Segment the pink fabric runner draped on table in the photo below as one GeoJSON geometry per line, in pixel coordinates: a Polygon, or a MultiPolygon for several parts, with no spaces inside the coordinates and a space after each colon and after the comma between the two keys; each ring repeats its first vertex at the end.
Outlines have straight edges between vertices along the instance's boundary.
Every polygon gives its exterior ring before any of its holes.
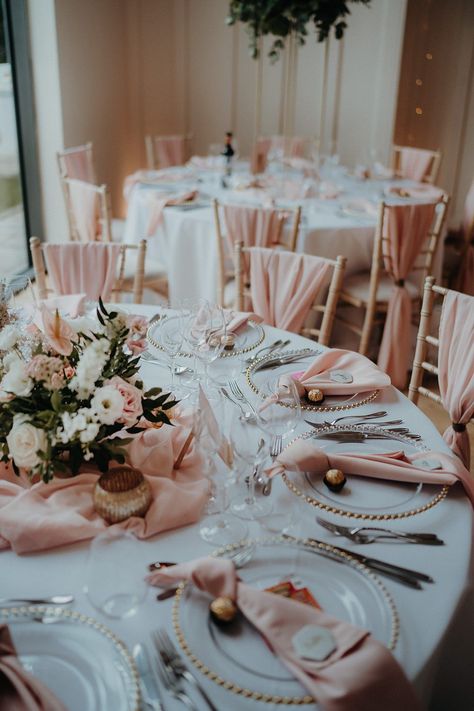
{"type": "Polygon", "coordinates": [[[252,306],[253,310],[262,317],[264,322],[281,329],[296,332],[300,331],[310,308],[320,290],[327,281],[331,267],[323,258],[279,250],[255,247],[250,249],[250,274],[252,306]]]}
{"type": "Polygon", "coordinates": [[[436,202],[424,204],[410,205],[392,205],[386,207],[387,216],[385,221],[387,242],[384,252],[385,268],[394,282],[390,296],[378,361],[378,365],[390,375],[393,385],[402,390],[406,385],[407,373],[411,358],[411,326],[412,304],[410,295],[403,282],[411,271],[427,237],[435,215],[436,202]]]}
{"type": "MultiPolygon", "coordinates": [[[[71,478],[56,478],[47,484],[41,482],[32,485],[25,479],[16,477],[11,469],[0,464],[0,549],[12,548],[18,554],[33,552],[92,538],[109,527],[94,510],[92,494],[98,476],[97,472],[86,472],[71,478]]],[[[150,428],[136,436],[128,448],[128,461],[145,475],[152,489],[153,501],[144,518],[134,517],[115,525],[130,531],[138,538],[148,538],[162,531],[193,523],[199,519],[208,496],[208,481],[202,474],[201,457],[194,443],[189,448],[179,469],[174,471],[173,466],[189,434],[192,424],[192,417],[188,412],[174,417],[175,426],[164,425],[161,429],[150,428]]]]}
{"type": "Polygon", "coordinates": [[[185,147],[185,138],[182,136],[164,136],[160,137],[155,137],[154,140],[155,149],[158,162],[160,168],[164,168],[182,165],[185,163],[185,156],[186,152],[185,147]]]}
{"type": "Polygon", "coordinates": [[[461,432],[452,426],[448,427],[443,436],[445,440],[468,469],[470,462],[470,444],[468,432],[462,429],[474,415],[474,297],[452,291],[449,291],[444,300],[439,331],[438,372],[439,388],[444,407],[448,412],[452,422],[461,425],[461,432]]]}
{"type": "Polygon", "coordinates": [[[263,636],[274,653],[317,701],[319,707],[325,711],[391,711],[421,711],[421,707],[412,687],[398,663],[388,650],[371,636],[369,632],[337,619],[311,606],[271,593],[256,589],[240,581],[232,561],[220,559],[204,558],[167,568],[150,575],[147,579],[152,585],[167,587],[184,579],[189,580],[200,590],[209,593],[210,599],[223,596],[235,601],[240,611],[263,636]],[[299,656],[293,646],[292,639],[302,628],[314,628],[315,635],[323,628],[328,631],[336,646],[324,660],[316,661],[299,656]]]}
{"type": "Polygon", "coordinates": [[[0,624],[0,711],[66,711],[66,709],[53,693],[36,678],[27,672],[18,658],[8,626],[0,624]]]}
{"type": "Polygon", "coordinates": [[[88,300],[97,301],[100,295],[104,301],[109,299],[117,274],[117,267],[122,245],[117,244],[94,242],[82,243],[44,244],[43,249],[44,257],[51,285],[55,293],[59,295],[85,293],[88,300]]]}
{"type": "Polygon", "coordinates": [[[422,182],[428,172],[433,156],[432,151],[422,149],[407,147],[403,147],[400,152],[400,172],[404,178],[410,179],[418,182],[422,182]]]}
{"type": "Polygon", "coordinates": [[[67,153],[61,156],[61,160],[65,167],[66,177],[90,183],[95,183],[95,177],[88,150],[83,148],[67,153]]]}
{"type": "Polygon", "coordinates": [[[68,184],[70,204],[75,225],[81,242],[97,241],[101,239],[100,211],[100,197],[96,187],[93,184],[79,180],[70,180],[68,184]]]}

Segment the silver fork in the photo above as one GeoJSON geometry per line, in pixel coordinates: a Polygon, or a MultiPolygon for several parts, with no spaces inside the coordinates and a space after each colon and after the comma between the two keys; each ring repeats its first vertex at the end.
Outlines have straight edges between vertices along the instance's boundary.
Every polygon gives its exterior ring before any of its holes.
{"type": "Polygon", "coordinates": [[[178,651],[166,631],[162,628],[153,633],[154,643],[160,657],[166,668],[172,671],[179,678],[183,678],[192,684],[199,693],[211,711],[218,711],[196,678],[184,663],[178,651]]]}
{"type": "Polygon", "coordinates": [[[163,662],[158,650],[157,648],[158,653],[156,660],[156,670],[163,686],[169,691],[170,695],[179,700],[193,711],[198,711],[197,707],[185,691],[183,684],[179,677],[176,676],[173,671],[170,671],[163,662]]]}
{"type": "MultiPolygon", "coordinates": [[[[270,447],[270,455],[273,461],[277,456],[278,457],[282,450],[282,435],[273,435],[271,440],[270,447]]],[[[262,494],[268,497],[271,493],[272,487],[272,477],[263,483],[262,490],[262,494]]]]}
{"type": "Polygon", "coordinates": [[[236,380],[229,381],[229,386],[232,393],[236,399],[248,405],[254,414],[255,416],[259,416],[254,407],[251,403],[245,396],[239,386],[236,380]]]}
{"type": "Polygon", "coordinates": [[[325,421],[323,425],[323,423],[317,423],[306,420],[305,421],[314,426],[332,426],[336,425],[340,421],[348,419],[365,420],[375,419],[387,416],[387,411],[377,411],[377,412],[360,415],[348,415],[336,418],[332,421],[325,421]]]}

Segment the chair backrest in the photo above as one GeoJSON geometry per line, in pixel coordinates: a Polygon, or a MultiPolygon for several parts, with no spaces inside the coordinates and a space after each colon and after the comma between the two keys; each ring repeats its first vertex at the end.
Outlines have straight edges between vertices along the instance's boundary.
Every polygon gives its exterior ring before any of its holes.
{"type": "Polygon", "coordinates": [[[172,135],[162,136],[146,135],[145,140],[147,166],[149,170],[154,170],[183,165],[188,158],[190,152],[189,148],[192,134],[186,135],[172,135]]]}
{"type": "Polygon", "coordinates": [[[112,242],[112,223],[110,193],[106,185],[95,185],[88,182],[66,178],[62,178],[62,182],[70,233],[70,240],[75,241],[101,241],[112,242]]]}
{"type": "MultiPolygon", "coordinates": [[[[143,298],[146,250],[146,240],[141,240],[139,244],[101,244],[100,248],[118,251],[118,257],[116,265],[116,273],[110,291],[112,300],[117,302],[122,294],[129,293],[133,294],[133,303],[141,303],[143,298]],[[125,278],[125,262],[127,254],[137,252],[135,271],[131,288],[127,287],[128,282],[125,278]]],[[[49,287],[47,278],[44,251],[47,245],[43,245],[37,237],[31,237],[30,246],[37,290],[39,299],[46,299],[49,294],[57,293],[54,289],[49,287]]],[[[82,272],[88,258],[94,259],[94,253],[88,250],[90,243],[75,244],[74,249],[81,251],[82,272]]],[[[65,243],[56,247],[67,249],[71,243],[65,243]]],[[[76,265],[78,272],[80,265],[76,265]]]]}
{"type": "Polygon", "coordinates": [[[243,218],[250,217],[252,222],[261,226],[277,222],[277,232],[271,236],[271,243],[266,239],[267,235],[248,234],[244,240],[239,234],[232,238],[227,233],[227,242],[224,241],[225,237],[223,232],[221,220],[221,213],[224,207],[218,200],[213,200],[213,206],[218,258],[218,285],[217,304],[224,306],[224,291],[226,280],[233,276],[233,272],[225,273],[226,253],[233,259],[233,246],[236,241],[243,241],[246,246],[253,246],[257,245],[264,246],[282,247],[292,252],[295,252],[301,216],[301,206],[288,210],[262,208],[258,206],[228,205],[224,209],[235,212],[236,222],[240,213],[243,218]],[[287,240],[282,239],[284,225],[290,215],[293,215],[293,223],[287,240]],[[266,214],[270,220],[258,219],[266,214]],[[275,216],[276,220],[272,221],[270,213],[275,216]]]}
{"type": "Polygon", "coordinates": [[[93,144],[90,142],[83,145],[72,147],[56,153],[57,157],[59,169],[60,177],[80,180],[94,184],[96,183],[96,175],[93,158],[93,144]]]}
{"type": "MultiPolygon", "coordinates": [[[[303,335],[316,338],[323,345],[329,344],[338,301],[342,285],[347,257],[339,256],[334,260],[298,253],[268,250],[260,248],[244,247],[242,243],[236,242],[235,250],[236,310],[244,310],[244,298],[252,299],[252,283],[245,280],[244,260],[245,256],[252,262],[252,255],[258,252],[273,252],[273,258],[279,259],[284,258],[289,273],[293,262],[297,267],[301,260],[305,260],[309,264],[310,270],[314,270],[314,282],[315,290],[313,301],[308,303],[308,308],[299,320],[303,323],[307,320],[309,312],[322,315],[320,326],[302,326],[298,331],[303,335]],[[323,289],[329,280],[329,288],[325,301],[321,303],[320,296],[323,289]],[[317,273],[321,272],[321,278],[317,273]]],[[[299,286],[306,288],[302,281],[299,286]]],[[[303,294],[293,296],[297,298],[303,294]]]]}
{"type": "Polygon", "coordinates": [[[397,175],[401,177],[427,183],[434,184],[438,175],[441,159],[441,152],[437,150],[420,149],[408,146],[392,145],[392,155],[391,166],[397,175]]]}

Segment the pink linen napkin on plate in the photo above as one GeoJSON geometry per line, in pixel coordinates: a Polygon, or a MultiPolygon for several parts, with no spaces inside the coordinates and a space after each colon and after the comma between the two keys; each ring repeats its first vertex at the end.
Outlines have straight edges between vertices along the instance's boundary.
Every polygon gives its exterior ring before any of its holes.
{"type": "Polygon", "coordinates": [[[315,443],[305,439],[299,439],[285,449],[267,473],[270,477],[282,473],[287,469],[291,471],[295,463],[299,469],[315,473],[323,473],[332,468],[339,469],[347,474],[404,482],[411,482],[451,486],[460,480],[467,494],[474,506],[474,479],[458,458],[441,452],[418,452],[412,455],[407,455],[401,451],[382,454],[336,453],[328,453],[319,448],[315,443]]]}
{"type": "MultiPolygon", "coordinates": [[[[92,538],[108,527],[94,510],[92,495],[98,472],[86,472],[70,478],[56,478],[47,484],[40,482],[32,485],[24,478],[16,477],[10,467],[2,464],[0,468],[0,549],[12,548],[18,554],[33,552],[92,538]]],[[[152,487],[153,501],[144,518],[134,517],[115,525],[131,531],[137,538],[148,538],[160,532],[190,524],[198,520],[208,497],[208,481],[202,475],[201,457],[196,447],[192,443],[178,471],[173,469],[173,464],[181,450],[192,426],[192,414],[184,413],[172,417],[176,426],[163,425],[160,429],[150,428],[136,436],[128,448],[128,461],[145,475],[152,487]]]]}
{"type": "Polygon", "coordinates": [[[245,326],[246,326],[249,320],[259,324],[264,320],[260,316],[252,312],[243,312],[231,310],[224,310],[224,315],[226,324],[225,329],[228,332],[237,332],[245,326]]]}
{"type": "Polygon", "coordinates": [[[230,560],[204,558],[155,571],[147,579],[150,584],[158,586],[168,586],[184,579],[189,580],[199,589],[209,593],[212,597],[227,596],[235,602],[242,613],[264,637],[274,652],[321,706],[326,711],[399,711],[403,708],[412,711],[420,711],[421,707],[412,687],[398,663],[388,650],[371,636],[369,632],[337,619],[311,606],[274,594],[256,589],[238,580],[234,564],[230,560]],[[333,647],[328,656],[318,661],[299,656],[293,644],[293,637],[305,627],[311,633],[321,636],[322,631],[332,640],[333,647]]]}
{"type": "Polygon", "coordinates": [[[146,170],[139,170],[131,175],[127,176],[124,182],[123,194],[126,201],[128,202],[134,187],[139,183],[156,184],[158,185],[163,182],[170,183],[178,182],[185,178],[196,177],[190,175],[188,170],[175,168],[172,170],[156,170],[152,171],[146,170]]]}
{"type": "Polygon", "coordinates": [[[179,205],[194,201],[198,195],[198,190],[192,190],[178,195],[163,195],[163,193],[151,193],[149,196],[150,212],[147,230],[147,238],[153,235],[162,221],[163,211],[166,206],[179,205]]]}
{"type": "Polygon", "coordinates": [[[280,385],[284,387],[292,380],[295,384],[300,397],[304,396],[306,392],[314,388],[321,389],[324,395],[349,395],[360,392],[388,387],[390,383],[390,377],[363,355],[350,351],[339,349],[329,349],[316,357],[306,371],[301,371],[288,375],[281,376],[279,380],[280,385]]]}
{"type": "Polygon", "coordinates": [[[37,679],[26,671],[18,659],[8,626],[0,624],[0,711],[67,711],[62,703],[56,698],[52,692],[37,679]]]}

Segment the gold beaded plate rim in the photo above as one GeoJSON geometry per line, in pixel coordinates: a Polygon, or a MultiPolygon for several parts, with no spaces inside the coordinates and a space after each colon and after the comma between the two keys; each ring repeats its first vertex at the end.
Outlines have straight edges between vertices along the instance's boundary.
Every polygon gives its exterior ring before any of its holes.
{"type": "MultiPolygon", "coordinates": [[[[386,603],[390,614],[390,638],[387,648],[393,652],[396,647],[400,633],[400,620],[397,608],[391,595],[380,579],[369,568],[346,552],[340,550],[326,543],[304,538],[300,538],[281,535],[266,538],[250,539],[244,539],[234,544],[226,545],[211,553],[215,557],[224,557],[250,545],[286,545],[300,547],[343,562],[349,565],[371,581],[376,587],[386,603]]],[[[318,701],[310,695],[300,696],[287,696],[268,694],[242,687],[235,682],[224,679],[214,672],[198,657],[194,654],[187,641],[180,622],[180,609],[183,593],[190,582],[181,582],[177,589],[173,603],[172,620],[174,631],[179,645],[190,661],[203,675],[218,685],[234,694],[258,701],[281,705],[304,705],[313,704],[318,701]]]]}
{"type": "Polygon", "coordinates": [[[42,618],[62,620],[80,624],[95,630],[109,640],[123,661],[127,676],[126,685],[128,689],[127,694],[127,704],[129,711],[141,711],[140,677],[134,661],[125,643],[107,627],[93,618],[74,610],[48,606],[34,605],[20,605],[16,606],[0,607],[0,623],[24,622],[42,618]]]}
{"type": "MultiPolygon", "coordinates": [[[[265,338],[265,331],[262,325],[249,319],[248,324],[257,331],[257,339],[255,342],[244,348],[237,349],[235,348],[228,352],[222,352],[219,357],[224,358],[239,356],[249,352],[253,350],[262,344],[265,338]]],[[[161,344],[154,338],[151,332],[160,319],[155,317],[149,324],[146,335],[147,341],[155,348],[162,352],[166,352],[161,344]]],[[[186,351],[180,351],[177,355],[181,357],[192,357],[193,353],[186,351]]]]}
{"type": "MultiPolygon", "coordinates": [[[[370,513],[350,511],[333,505],[324,503],[315,497],[307,494],[303,491],[290,479],[286,473],[282,473],[282,478],[289,490],[307,503],[326,512],[342,516],[359,520],[372,521],[381,521],[403,519],[417,515],[432,508],[444,500],[449,492],[450,487],[447,485],[443,485],[440,491],[431,499],[423,505],[400,512],[370,513]]],[[[343,431],[379,431],[377,427],[365,424],[361,426],[333,426],[318,429],[318,434],[326,432],[343,431]]],[[[300,439],[314,439],[314,431],[310,431],[299,435],[291,440],[285,448],[285,450],[295,442],[300,439]]],[[[419,445],[420,451],[428,451],[428,448],[424,445],[419,445]]],[[[397,435],[396,439],[409,441],[402,435],[397,435]]]]}
{"type": "MultiPolygon", "coordinates": [[[[301,410],[315,412],[334,412],[352,409],[373,402],[381,390],[373,390],[366,397],[356,401],[348,401],[340,405],[313,405],[301,402],[301,410]]],[[[251,390],[261,398],[265,398],[265,396],[252,379],[253,373],[265,362],[275,357],[275,355],[268,354],[258,359],[247,368],[246,373],[246,381],[251,390]]],[[[297,349],[299,350],[285,351],[284,355],[298,355],[304,352],[304,349],[297,349]]],[[[292,408],[295,406],[285,403],[279,402],[280,406],[292,408]]],[[[313,355],[318,355],[319,352],[314,352],[313,355]]],[[[308,353],[309,357],[313,353],[308,353]]]]}

